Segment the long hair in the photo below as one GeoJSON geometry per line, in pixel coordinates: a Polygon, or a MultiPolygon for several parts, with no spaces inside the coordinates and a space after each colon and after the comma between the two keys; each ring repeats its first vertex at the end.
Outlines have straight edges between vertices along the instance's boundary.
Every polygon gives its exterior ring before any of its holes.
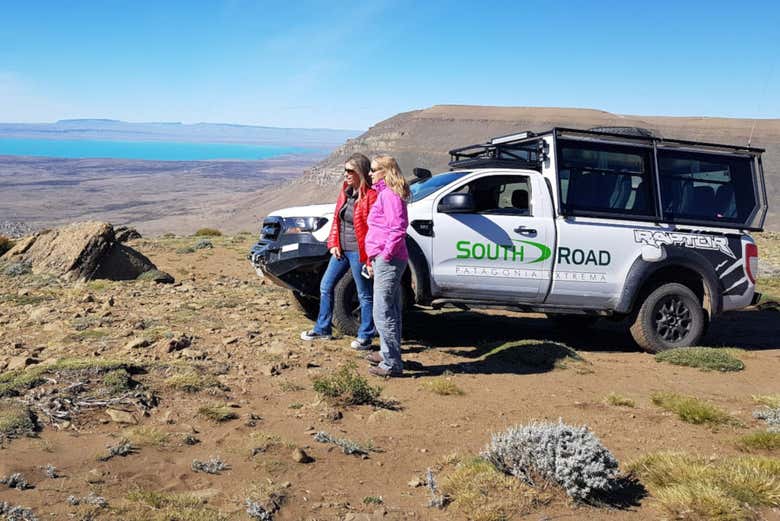
{"type": "Polygon", "coordinates": [[[397,162],[393,157],[385,155],[375,156],[371,164],[382,170],[385,172],[385,182],[388,188],[398,195],[402,200],[408,200],[411,194],[408,182],[403,176],[400,168],[397,162]]]}
{"type": "MultiPolygon", "coordinates": [[[[359,185],[357,188],[358,196],[359,201],[371,186],[370,171],[370,160],[364,155],[360,153],[353,153],[344,164],[352,168],[358,173],[359,185]]],[[[345,182],[341,190],[346,190],[346,184],[345,182]]]]}

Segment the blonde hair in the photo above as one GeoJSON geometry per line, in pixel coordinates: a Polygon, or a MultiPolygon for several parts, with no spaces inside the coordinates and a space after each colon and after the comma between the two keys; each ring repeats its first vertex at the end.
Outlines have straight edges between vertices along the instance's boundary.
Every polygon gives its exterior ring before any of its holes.
{"type": "Polygon", "coordinates": [[[411,194],[408,182],[403,176],[400,168],[397,162],[393,157],[385,155],[381,155],[373,158],[371,166],[375,165],[385,172],[385,182],[387,186],[391,190],[404,200],[408,200],[411,194]]]}

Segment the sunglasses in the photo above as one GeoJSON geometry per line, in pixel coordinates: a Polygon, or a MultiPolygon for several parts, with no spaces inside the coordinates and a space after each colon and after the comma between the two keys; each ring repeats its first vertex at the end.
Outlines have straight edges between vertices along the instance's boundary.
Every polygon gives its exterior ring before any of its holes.
{"type": "Polygon", "coordinates": [[[370,172],[373,173],[375,173],[383,170],[385,168],[379,167],[377,168],[371,168],[370,172]]]}
{"type": "Polygon", "coordinates": [[[358,172],[354,169],[348,168],[345,168],[344,171],[347,174],[355,174],[358,172]]]}

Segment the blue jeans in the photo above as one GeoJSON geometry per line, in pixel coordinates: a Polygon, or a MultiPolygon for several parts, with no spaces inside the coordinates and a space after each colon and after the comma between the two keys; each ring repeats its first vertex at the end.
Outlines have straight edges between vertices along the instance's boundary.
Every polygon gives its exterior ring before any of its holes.
{"type": "Polygon", "coordinates": [[[400,373],[404,369],[401,356],[402,318],[402,297],[401,280],[407,266],[407,260],[392,259],[389,263],[378,256],[374,262],[374,295],[376,300],[373,312],[376,325],[380,338],[380,349],[384,361],[379,364],[380,368],[400,373]]]}
{"type": "Polygon", "coordinates": [[[318,334],[328,335],[332,334],[332,323],[334,288],[337,283],[350,268],[355,282],[361,310],[361,321],[357,336],[361,339],[370,339],[376,335],[372,314],[373,301],[371,281],[360,275],[362,264],[359,259],[359,252],[355,251],[342,252],[341,260],[332,255],[322,278],[320,286],[320,303],[318,317],[313,331],[318,334]]]}

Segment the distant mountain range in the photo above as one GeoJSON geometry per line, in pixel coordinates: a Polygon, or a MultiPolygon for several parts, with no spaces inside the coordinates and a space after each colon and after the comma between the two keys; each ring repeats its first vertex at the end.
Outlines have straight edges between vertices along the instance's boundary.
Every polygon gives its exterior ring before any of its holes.
{"type": "Polygon", "coordinates": [[[154,141],[226,143],[264,145],[313,147],[320,148],[334,148],[341,145],[348,139],[359,135],[362,131],[358,130],[307,128],[284,128],[216,123],[207,123],[185,124],[177,122],[146,122],[138,123],[107,119],[68,119],[50,123],[0,123],[0,138],[117,140],[124,141],[154,141]]]}

